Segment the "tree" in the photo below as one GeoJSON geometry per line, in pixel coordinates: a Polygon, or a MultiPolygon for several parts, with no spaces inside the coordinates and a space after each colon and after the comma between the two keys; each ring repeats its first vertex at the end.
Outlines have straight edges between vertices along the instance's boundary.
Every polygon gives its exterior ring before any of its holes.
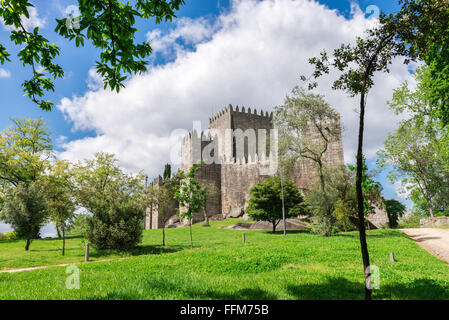
{"type": "Polygon", "coordinates": [[[40,228],[44,225],[48,218],[46,198],[44,187],[40,181],[35,181],[27,184],[23,182],[19,183],[16,187],[9,187],[6,192],[3,199],[3,206],[0,215],[1,220],[5,221],[6,223],[11,224],[18,237],[26,239],[26,243],[25,250],[28,251],[30,247],[31,241],[39,235],[40,228]]]}
{"type": "Polygon", "coordinates": [[[125,174],[117,164],[113,155],[104,153],[96,153],[94,160],[86,160],[76,165],[74,169],[76,186],[76,199],[79,204],[92,214],[88,222],[87,238],[94,246],[100,249],[116,249],[125,251],[132,249],[141,241],[142,233],[142,220],[144,216],[144,175],[140,174],[136,176],[125,174]]]}
{"type": "Polygon", "coordinates": [[[388,136],[383,148],[379,153],[379,162],[382,167],[386,164],[392,164],[396,170],[390,173],[389,178],[393,182],[401,178],[402,184],[414,188],[417,186],[427,202],[430,216],[434,217],[433,202],[433,197],[438,191],[436,188],[438,184],[436,182],[438,175],[438,165],[436,161],[436,155],[434,147],[434,142],[427,137],[419,126],[412,126],[405,122],[395,133],[388,136]]]}
{"type": "Polygon", "coordinates": [[[164,168],[163,179],[164,181],[170,179],[171,177],[171,166],[170,164],[166,164],[164,168]]]}
{"type": "MultiPolygon", "coordinates": [[[[332,214],[333,222],[337,228],[343,231],[349,231],[358,229],[359,222],[358,217],[356,192],[355,183],[355,166],[348,165],[348,168],[329,168],[325,170],[326,191],[327,199],[322,196],[321,188],[317,186],[313,188],[307,193],[305,201],[309,210],[316,216],[323,214],[325,208],[330,208],[332,214]]],[[[382,206],[381,188],[380,184],[373,179],[374,174],[369,172],[365,161],[363,171],[364,172],[363,185],[365,206],[365,216],[375,212],[375,205],[382,206]]],[[[321,233],[328,232],[328,228],[324,228],[321,233]]],[[[365,221],[365,227],[368,222],[365,221]]],[[[323,229],[323,225],[319,227],[323,229]]]]}
{"type": "Polygon", "coordinates": [[[173,196],[173,191],[167,186],[161,186],[155,189],[157,193],[156,196],[157,201],[158,215],[162,223],[162,234],[163,232],[162,244],[165,248],[166,242],[166,238],[165,231],[166,225],[169,219],[173,216],[173,212],[169,212],[170,206],[174,200],[173,196]]]}
{"type": "MultiPolygon", "coordinates": [[[[250,191],[251,197],[248,201],[248,205],[247,214],[253,219],[257,221],[268,221],[272,223],[272,232],[275,233],[276,227],[283,218],[282,211],[281,184],[281,180],[278,176],[274,177],[268,178],[252,187],[250,191]]],[[[285,214],[286,218],[298,215],[298,213],[303,212],[302,203],[303,203],[303,199],[298,189],[290,179],[284,182],[284,198],[285,214]]]]}
{"type": "MultiPolygon", "coordinates": [[[[375,206],[383,206],[383,199],[381,194],[382,188],[381,184],[374,180],[375,174],[369,171],[368,168],[365,157],[363,155],[362,168],[362,175],[361,179],[362,189],[364,196],[364,206],[363,204],[365,216],[375,211],[375,206]]],[[[349,171],[353,173],[353,174],[357,172],[357,165],[348,165],[349,171]]],[[[353,193],[357,194],[356,188],[353,188],[353,193]]]]}
{"type": "Polygon", "coordinates": [[[189,220],[190,236],[191,248],[193,248],[192,229],[192,223],[193,213],[198,213],[205,207],[207,200],[207,193],[206,188],[201,185],[199,181],[195,177],[195,173],[200,169],[200,165],[195,165],[190,168],[189,173],[185,173],[182,171],[179,172],[180,184],[174,187],[175,192],[174,197],[179,203],[180,206],[185,208],[180,212],[180,218],[186,218],[189,220]]]}
{"type": "Polygon", "coordinates": [[[409,56],[424,61],[429,67],[430,74],[429,81],[430,85],[428,98],[432,105],[436,107],[438,111],[438,116],[445,127],[449,122],[449,18],[449,2],[446,0],[400,0],[402,7],[397,16],[403,18],[399,21],[397,17],[391,16],[386,18],[384,23],[395,24],[399,24],[399,40],[407,44],[407,52],[409,56]]]}
{"type": "Polygon", "coordinates": [[[400,202],[394,199],[387,199],[385,200],[384,200],[388,217],[389,221],[389,227],[392,228],[396,228],[398,225],[399,218],[403,217],[406,212],[406,206],[404,205],[400,202]]]}
{"type": "Polygon", "coordinates": [[[278,130],[280,139],[279,147],[279,151],[281,162],[281,170],[291,172],[295,163],[302,158],[310,160],[317,168],[322,196],[325,201],[323,202],[324,210],[318,215],[324,228],[324,235],[330,236],[333,224],[331,207],[326,205],[328,204],[325,183],[324,171],[325,169],[324,156],[329,147],[330,143],[339,137],[341,127],[337,126],[339,115],[330,106],[325,100],[323,96],[307,92],[304,88],[296,87],[292,90],[292,95],[286,97],[284,105],[276,107],[274,121],[275,126],[278,130]]]}
{"type": "MultiPolygon", "coordinates": [[[[367,32],[364,38],[358,37],[353,45],[343,45],[333,51],[333,57],[329,57],[327,51],[322,51],[319,57],[312,58],[308,61],[316,67],[312,77],[316,79],[324,74],[329,74],[333,68],[339,73],[339,77],[333,82],[333,89],[346,91],[352,97],[359,97],[359,129],[357,153],[357,172],[356,181],[358,214],[360,226],[359,230],[363,264],[364,266],[366,283],[370,282],[370,261],[366,237],[362,183],[363,151],[363,144],[367,96],[370,90],[374,85],[374,77],[377,72],[389,72],[389,67],[395,57],[406,57],[404,62],[408,63],[412,60],[425,56],[432,51],[432,40],[440,41],[442,35],[447,29],[434,28],[433,24],[440,25],[448,21],[449,12],[445,0],[400,0],[401,8],[399,12],[388,15],[381,13],[378,24],[367,32]]],[[[365,286],[365,299],[371,300],[372,296],[372,291],[369,286],[365,286]]],[[[317,86],[316,82],[309,83],[309,90],[317,86]]],[[[301,80],[308,80],[303,75],[301,80]]]]}
{"type": "Polygon", "coordinates": [[[449,158],[446,152],[446,148],[449,143],[447,132],[441,125],[441,121],[438,117],[438,108],[430,101],[432,81],[429,67],[424,67],[417,70],[415,77],[417,81],[417,86],[415,90],[411,90],[407,82],[394,92],[393,98],[389,105],[397,114],[408,112],[408,119],[401,121],[397,130],[386,139],[383,149],[378,152],[378,165],[383,168],[391,164],[393,167],[388,176],[392,182],[400,181],[403,187],[409,191],[418,204],[421,197],[427,202],[427,214],[434,216],[435,206],[439,207],[435,200],[438,199],[444,203],[447,198],[447,185],[449,181],[447,170],[449,163],[449,158]]]}
{"type": "Polygon", "coordinates": [[[53,156],[53,148],[51,144],[50,133],[45,123],[40,119],[16,119],[12,119],[14,125],[6,129],[0,133],[0,179],[2,184],[16,186],[21,182],[27,184],[37,180],[49,166],[49,161],[53,156]]]}
{"type": "MultiPolygon", "coordinates": [[[[93,1],[79,0],[78,5],[79,17],[72,15],[68,18],[56,20],[56,33],[71,41],[75,41],[76,47],[83,46],[86,39],[91,41],[92,45],[101,51],[99,60],[96,64],[97,71],[103,78],[105,89],[108,85],[113,90],[119,91],[129,74],[133,74],[145,72],[148,61],[142,60],[149,56],[152,50],[149,42],[137,43],[135,41],[138,30],[135,26],[137,19],[146,19],[155,18],[155,22],[170,21],[175,17],[175,11],[185,4],[185,0],[137,0],[132,3],[115,0],[97,0],[93,1]]],[[[24,93],[40,108],[47,111],[52,109],[55,103],[41,99],[46,91],[54,91],[54,80],[58,78],[64,78],[63,68],[55,62],[60,53],[60,48],[52,43],[40,33],[39,26],[29,31],[24,23],[24,19],[30,17],[30,8],[35,7],[27,0],[5,0],[0,2],[0,16],[10,35],[10,41],[19,47],[18,60],[32,69],[32,78],[23,83],[24,93]],[[38,67],[39,65],[43,67],[43,72],[38,67]]],[[[4,45],[0,44],[0,65],[10,60],[10,54],[4,45]]]]}
{"type": "Polygon", "coordinates": [[[179,185],[180,181],[180,177],[179,174],[175,174],[173,177],[164,179],[163,185],[159,186],[151,185],[146,195],[146,199],[147,203],[146,207],[150,207],[151,212],[155,207],[158,213],[158,218],[162,225],[162,243],[164,247],[166,243],[165,227],[168,221],[173,215],[175,213],[170,209],[179,207],[179,203],[175,203],[174,195],[175,191],[174,192],[175,187],[179,185]]]}
{"type": "Polygon", "coordinates": [[[74,189],[72,178],[72,174],[68,162],[60,160],[55,162],[51,167],[50,172],[46,178],[45,191],[48,201],[48,210],[50,215],[50,219],[54,222],[58,231],[61,235],[63,243],[62,248],[62,255],[65,256],[65,240],[66,234],[69,230],[74,218],[75,206],[73,195],[74,189]]]}

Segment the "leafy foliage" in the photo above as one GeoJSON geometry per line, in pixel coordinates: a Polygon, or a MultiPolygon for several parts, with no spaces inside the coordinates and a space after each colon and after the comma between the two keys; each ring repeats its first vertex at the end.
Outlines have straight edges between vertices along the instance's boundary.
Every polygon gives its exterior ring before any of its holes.
{"type": "Polygon", "coordinates": [[[1,183],[16,186],[20,183],[29,183],[36,180],[42,175],[49,164],[48,160],[52,159],[53,153],[53,149],[50,138],[50,134],[45,123],[40,119],[11,119],[14,125],[6,129],[0,133],[0,175],[1,183]]]}
{"type": "Polygon", "coordinates": [[[406,212],[406,206],[400,202],[394,199],[389,199],[384,201],[385,202],[386,210],[388,215],[389,223],[389,227],[392,228],[396,228],[398,225],[399,218],[403,217],[406,212]]]}
{"type": "Polygon", "coordinates": [[[16,232],[12,231],[4,233],[0,233],[0,241],[13,241],[18,240],[18,236],[17,236],[16,232]]]}
{"type": "Polygon", "coordinates": [[[448,129],[442,128],[437,106],[433,105],[430,98],[432,82],[429,67],[419,68],[416,74],[417,86],[415,90],[410,89],[408,83],[404,83],[401,87],[394,92],[393,99],[390,103],[391,107],[397,114],[407,112],[409,118],[401,122],[398,129],[394,133],[390,134],[384,143],[384,148],[378,152],[379,159],[378,163],[382,168],[392,164],[393,168],[390,172],[389,177],[392,182],[400,181],[403,187],[411,197],[415,205],[415,209],[421,211],[422,214],[433,216],[449,210],[449,200],[447,199],[449,179],[448,169],[449,165],[449,155],[446,150],[449,143],[448,129]]]}
{"type": "Polygon", "coordinates": [[[51,221],[55,223],[57,229],[63,239],[63,245],[62,254],[65,255],[65,238],[66,234],[70,229],[74,218],[75,206],[73,176],[69,166],[69,162],[61,160],[59,160],[52,165],[49,173],[46,177],[46,191],[45,191],[48,203],[48,209],[51,221]]]}
{"type": "Polygon", "coordinates": [[[330,144],[340,136],[340,128],[338,125],[339,115],[325,100],[323,96],[311,93],[300,87],[295,87],[292,91],[291,96],[287,96],[283,105],[275,108],[275,112],[274,123],[279,133],[279,149],[281,169],[287,177],[289,173],[291,173],[298,160],[303,159],[310,161],[317,168],[319,180],[319,193],[320,207],[319,215],[316,210],[316,216],[320,219],[319,232],[330,237],[334,223],[331,206],[327,193],[325,178],[326,163],[324,161],[324,156],[328,149],[330,144]]]}
{"type": "MultiPolygon", "coordinates": [[[[335,225],[338,231],[350,231],[358,229],[360,221],[358,216],[357,207],[357,201],[355,183],[355,166],[348,165],[348,169],[344,168],[332,168],[325,171],[326,192],[327,196],[325,199],[322,195],[321,188],[317,185],[308,192],[306,196],[306,202],[307,206],[313,215],[320,218],[320,222],[318,226],[317,231],[323,235],[330,236],[334,230],[335,225]],[[328,218],[327,211],[328,207],[332,215],[328,218]]],[[[365,214],[368,215],[374,213],[375,205],[382,206],[381,187],[379,183],[373,180],[373,173],[369,173],[365,161],[364,164],[364,176],[365,214]]]]}
{"type": "Polygon", "coordinates": [[[192,219],[192,213],[199,213],[206,203],[207,199],[207,193],[205,189],[195,177],[195,173],[200,169],[200,166],[192,166],[187,174],[181,171],[179,174],[180,178],[180,185],[175,187],[175,194],[174,196],[181,206],[185,207],[186,210],[181,212],[180,215],[181,218],[186,218],[190,220],[192,219]]]}
{"type": "MultiPolygon", "coordinates": [[[[99,59],[96,64],[97,71],[103,78],[104,88],[109,87],[118,92],[129,75],[145,72],[148,62],[143,59],[149,56],[152,50],[149,42],[135,43],[137,30],[135,26],[137,19],[149,19],[154,18],[156,23],[164,21],[171,21],[175,17],[175,11],[185,4],[185,0],[137,0],[132,3],[115,0],[78,0],[78,9],[81,16],[55,20],[57,24],[55,32],[69,40],[74,40],[77,47],[84,46],[86,39],[91,41],[92,45],[101,51],[99,59]]],[[[27,0],[1,0],[0,5],[0,15],[5,25],[10,31],[10,41],[20,47],[18,58],[24,65],[32,68],[32,78],[23,83],[24,92],[39,108],[48,111],[54,107],[54,103],[42,99],[46,91],[54,91],[54,79],[63,78],[64,74],[62,67],[54,62],[60,53],[60,48],[43,36],[38,27],[31,30],[25,29],[24,19],[30,17],[30,8],[34,6],[27,0]]],[[[10,60],[10,54],[4,46],[0,44],[0,65],[10,60]]]]}
{"type": "Polygon", "coordinates": [[[190,223],[190,233],[191,247],[193,247],[192,232],[192,223],[193,213],[199,213],[206,205],[208,197],[208,193],[206,188],[200,184],[200,182],[195,178],[195,174],[200,168],[199,164],[192,166],[187,174],[182,171],[178,173],[180,184],[174,187],[175,192],[174,197],[179,203],[180,206],[185,208],[180,213],[180,218],[187,218],[190,223]]]}
{"type": "Polygon", "coordinates": [[[48,218],[47,205],[44,186],[41,182],[37,181],[26,184],[24,183],[20,183],[15,187],[8,188],[3,200],[4,202],[0,215],[0,219],[7,223],[12,225],[12,227],[19,238],[23,238],[27,240],[25,250],[28,250],[32,239],[39,237],[40,228],[44,225],[48,218]]]}
{"type": "MultiPolygon", "coordinates": [[[[282,207],[281,178],[276,176],[274,177],[268,178],[252,187],[250,191],[251,197],[248,201],[248,208],[246,212],[251,218],[257,221],[268,221],[272,223],[274,233],[278,224],[283,219],[282,207]]],[[[304,212],[303,206],[303,199],[298,189],[291,180],[287,180],[284,184],[284,197],[285,217],[288,218],[304,212]]]]}
{"type": "Polygon", "coordinates": [[[144,191],[143,182],[143,175],[134,176],[125,174],[117,164],[113,155],[98,152],[93,160],[87,160],[75,166],[75,176],[77,187],[76,197],[79,204],[88,210],[92,215],[88,222],[87,239],[95,246],[100,249],[108,249],[129,250],[133,248],[141,241],[142,233],[142,223],[144,216],[143,197],[144,191]]]}
{"type": "MultiPolygon", "coordinates": [[[[408,63],[412,60],[425,56],[433,50],[432,40],[441,43],[441,39],[447,39],[447,32],[443,34],[448,28],[439,28],[443,25],[447,25],[449,11],[447,2],[443,0],[400,0],[401,8],[399,12],[388,15],[381,13],[379,21],[373,28],[368,30],[365,37],[357,37],[355,44],[343,44],[333,51],[333,55],[329,56],[327,51],[322,51],[319,57],[314,57],[308,61],[316,68],[311,78],[315,79],[335,71],[339,74],[337,78],[333,83],[333,89],[344,91],[353,97],[358,96],[360,100],[359,109],[359,131],[357,153],[357,164],[356,185],[358,214],[360,222],[360,241],[366,281],[370,281],[370,273],[366,271],[370,264],[364,221],[365,202],[362,187],[363,145],[365,121],[365,111],[368,93],[375,83],[373,78],[377,72],[389,73],[393,59],[399,57],[405,57],[404,63],[408,63]]],[[[365,299],[371,299],[372,293],[371,289],[365,288],[365,299]]],[[[314,80],[309,83],[309,89],[314,89],[318,84],[314,80]]],[[[307,80],[306,76],[302,76],[302,80],[307,80]]]]}
{"type": "Polygon", "coordinates": [[[294,164],[302,157],[313,161],[322,174],[323,166],[323,155],[327,150],[330,142],[340,135],[340,128],[335,125],[339,117],[338,113],[326,102],[323,96],[311,93],[299,87],[295,87],[291,92],[291,96],[287,96],[283,105],[275,107],[274,125],[278,129],[280,140],[279,149],[282,165],[287,171],[291,171],[294,164]],[[319,139],[311,134],[312,129],[318,135],[319,139]]]}
{"type": "MultiPolygon", "coordinates": [[[[64,74],[62,67],[54,62],[55,58],[60,54],[60,48],[52,43],[40,33],[38,26],[31,30],[27,30],[23,22],[24,18],[30,18],[29,9],[34,6],[27,0],[3,0],[0,4],[0,16],[3,20],[4,25],[10,28],[10,41],[21,48],[18,54],[18,59],[22,62],[23,66],[30,66],[32,69],[32,78],[23,82],[23,88],[26,95],[40,108],[47,111],[51,110],[54,105],[54,103],[42,99],[45,91],[54,91],[54,85],[53,80],[59,78],[63,78],[64,74]],[[43,71],[40,70],[39,66],[43,68],[43,71]],[[48,76],[44,75],[48,72],[48,76]]],[[[0,45],[0,65],[10,60],[10,55],[4,46],[0,45]]]]}

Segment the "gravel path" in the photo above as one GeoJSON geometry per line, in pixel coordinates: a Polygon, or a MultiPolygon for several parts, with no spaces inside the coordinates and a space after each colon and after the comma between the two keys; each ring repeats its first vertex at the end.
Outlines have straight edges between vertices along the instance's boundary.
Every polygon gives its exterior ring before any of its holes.
{"type": "Polygon", "coordinates": [[[413,240],[417,242],[420,246],[432,254],[441,259],[449,263],[449,229],[427,228],[417,228],[415,229],[400,229],[405,233],[413,240]]]}

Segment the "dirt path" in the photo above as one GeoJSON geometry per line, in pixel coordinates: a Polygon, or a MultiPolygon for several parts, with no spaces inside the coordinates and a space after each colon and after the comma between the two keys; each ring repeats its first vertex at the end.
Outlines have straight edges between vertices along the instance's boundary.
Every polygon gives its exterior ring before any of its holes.
{"type": "MultiPolygon", "coordinates": [[[[103,259],[105,260],[100,260],[85,262],[77,262],[60,264],[44,266],[31,267],[25,268],[12,269],[0,270],[0,273],[12,273],[28,271],[36,270],[41,269],[45,269],[51,267],[62,267],[72,265],[78,265],[86,263],[95,263],[112,261],[114,259],[103,259]]],[[[117,259],[114,260],[121,260],[126,259],[128,258],[121,258],[117,259]]]]}
{"type": "Polygon", "coordinates": [[[432,254],[441,259],[449,263],[449,229],[427,228],[417,228],[415,229],[400,229],[405,233],[413,240],[417,242],[420,246],[432,254]]]}

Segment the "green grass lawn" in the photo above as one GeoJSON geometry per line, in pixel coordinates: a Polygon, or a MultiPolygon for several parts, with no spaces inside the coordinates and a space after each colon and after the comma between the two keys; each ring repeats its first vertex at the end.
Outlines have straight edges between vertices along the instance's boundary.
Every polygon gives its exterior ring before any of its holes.
{"type": "MultiPolygon", "coordinates": [[[[327,238],[303,232],[291,232],[285,237],[280,233],[274,234],[264,231],[245,231],[247,243],[242,245],[242,231],[222,229],[223,225],[236,223],[232,221],[212,222],[212,227],[194,226],[193,233],[195,249],[190,249],[188,228],[167,229],[167,249],[160,248],[161,230],[145,231],[142,245],[133,252],[126,255],[111,251],[93,251],[94,260],[126,258],[107,262],[78,264],[80,272],[80,290],[70,290],[66,288],[66,266],[10,274],[0,272],[0,299],[363,299],[363,272],[357,232],[347,233],[327,238]]],[[[372,264],[380,269],[380,289],[374,291],[374,299],[449,299],[449,269],[447,264],[430,255],[399,231],[378,230],[369,232],[368,241],[372,264]],[[389,254],[393,250],[398,263],[389,263],[389,254]]],[[[34,241],[28,254],[23,249],[24,242],[0,243],[0,269],[82,261],[84,253],[82,238],[71,238],[68,242],[67,257],[59,256],[60,240],[42,240],[34,241]]]]}

